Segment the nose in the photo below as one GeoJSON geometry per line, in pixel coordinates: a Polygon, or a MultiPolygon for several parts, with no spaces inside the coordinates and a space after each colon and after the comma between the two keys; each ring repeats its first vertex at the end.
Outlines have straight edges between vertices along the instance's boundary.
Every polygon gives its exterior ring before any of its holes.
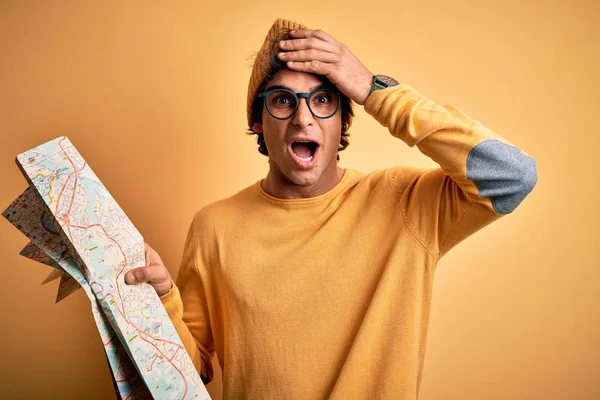
{"type": "Polygon", "coordinates": [[[293,117],[292,123],[302,129],[306,128],[314,123],[314,118],[308,106],[308,99],[304,98],[300,98],[299,101],[298,107],[293,117]]]}

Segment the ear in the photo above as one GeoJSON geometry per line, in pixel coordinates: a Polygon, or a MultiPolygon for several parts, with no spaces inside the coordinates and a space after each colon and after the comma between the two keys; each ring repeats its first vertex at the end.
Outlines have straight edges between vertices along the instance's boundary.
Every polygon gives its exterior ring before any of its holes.
{"type": "Polygon", "coordinates": [[[255,122],[252,126],[252,130],[257,133],[263,133],[263,131],[262,124],[257,123],[255,122]]]}

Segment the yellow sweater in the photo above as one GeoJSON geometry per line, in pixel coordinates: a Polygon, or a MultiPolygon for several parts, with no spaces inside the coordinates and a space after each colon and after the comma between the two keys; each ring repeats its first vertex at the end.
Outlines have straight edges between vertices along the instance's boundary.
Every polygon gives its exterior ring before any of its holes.
{"type": "Polygon", "coordinates": [[[365,174],[348,168],[338,185],[321,196],[304,199],[277,199],[262,191],[259,181],[231,197],[205,207],[196,214],[190,228],[176,285],[162,300],[199,372],[208,382],[214,376],[211,361],[215,351],[223,371],[224,399],[413,399],[417,398],[425,352],[434,273],[440,257],[466,237],[516,208],[537,182],[535,160],[453,106],[439,106],[407,84],[373,92],[364,107],[394,135],[435,160],[442,168],[419,169],[400,166],[365,174]]]}

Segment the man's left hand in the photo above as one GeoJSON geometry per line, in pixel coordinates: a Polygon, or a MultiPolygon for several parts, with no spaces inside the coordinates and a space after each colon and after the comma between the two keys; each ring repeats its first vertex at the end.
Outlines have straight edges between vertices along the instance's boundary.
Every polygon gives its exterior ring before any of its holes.
{"type": "Polygon", "coordinates": [[[347,46],[337,41],[328,34],[321,30],[298,30],[289,32],[292,39],[282,41],[278,44],[282,51],[278,54],[279,59],[286,62],[286,66],[291,70],[324,75],[346,95],[358,104],[364,105],[372,86],[373,75],[351,51],[347,46]]]}

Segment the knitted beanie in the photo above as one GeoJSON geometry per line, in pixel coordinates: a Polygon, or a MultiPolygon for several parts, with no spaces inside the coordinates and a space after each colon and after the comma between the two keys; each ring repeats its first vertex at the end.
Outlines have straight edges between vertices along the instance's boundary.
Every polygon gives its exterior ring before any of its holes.
{"type": "MultiPolygon", "coordinates": [[[[284,64],[277,58],[277,54],[280,50],[279,45],[279,41],[289,39],[289,31],[294,30],[303,30],[308,29],[306,26],[296,22],[280,18],[275,21],[268,32],[260,50],[255,57],[248,87],[247,104],[247,116],[249,129],[252,129],[252,108],[259,88],[266,78],[270,79],[274,65],[278,67],[284,64]]],[[[351,125],[352,119],[350,115],[347,129],[351,125]]]]}

